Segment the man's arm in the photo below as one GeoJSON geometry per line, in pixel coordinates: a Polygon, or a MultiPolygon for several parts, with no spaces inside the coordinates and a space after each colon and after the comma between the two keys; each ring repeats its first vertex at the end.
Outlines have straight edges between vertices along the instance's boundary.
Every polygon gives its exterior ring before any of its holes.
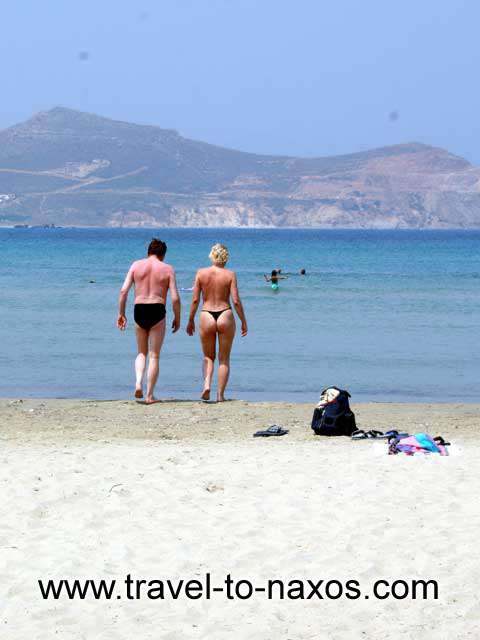
{"type": "Polygon", "coordinates": [[[239,295],[236,275],[234,272],[233,275],[231,285],[231,297],[236,311],[238,315],[241,322],[241,330],[242,336],[247,335],[248,329],[247,323],[242,303],[239,295]]]}
{"type": "Polygon", "coordinates": [[[197,272],[194,283],[189,318],[186,330],[188,335],[192,336],[195,331],[195,316],[200,302],[201,290],[199,275],[199,272],[197,272]]]}
{"type": "Polygon", "coordinates": [[[172,305],[172,309],[174,314],[174,318],[172,322],[172,329],[174,334],[180,328],[181,320],[181,302],[178,290],[176,281],[175,272],[172,267],[169,280],[169,287],[171,295],[172,305]]]}
{"type": "Polygon", "coordinates": [[[134,282],[134,267],[133,263],[127,274],[124,282],[120,291],[119,300],[119,308],[117,322],[117,326],[120,330],[124,331],[127,325],[126,312],[126,305],[129,291],[134,282]]]}

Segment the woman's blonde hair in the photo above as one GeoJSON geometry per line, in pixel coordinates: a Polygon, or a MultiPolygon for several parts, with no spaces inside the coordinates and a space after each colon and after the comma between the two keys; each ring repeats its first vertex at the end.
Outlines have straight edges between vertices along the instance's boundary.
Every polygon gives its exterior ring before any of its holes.
{"type": "Polygon", "coordinates": [[[225,265],[229,258],[229,253],[227,247],[222,244],[218,243],[212,246],[209,256],[212,262],[219,263],[225,265]]]}

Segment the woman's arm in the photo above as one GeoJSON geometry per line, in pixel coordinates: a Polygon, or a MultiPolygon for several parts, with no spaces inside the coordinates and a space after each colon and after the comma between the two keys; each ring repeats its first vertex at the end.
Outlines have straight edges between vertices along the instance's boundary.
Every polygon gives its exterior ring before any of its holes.
{"type": "Polygon", "coordinates": [[[119,308],[117,320],[117,326],[121,331],[125,330],[127,325],[126,312],[126,305],[129,291],[134,282],[134,265],[133,263],[127,274],[119,294],[119,308]]]}
{"type": "Polygon", "coordinates": [[[264,277],[267,282],[271,281],[271,278],[269,277],[265,274],[264,273],[264,277]]]}
{"type": "Polygon", "coordinates": [[[197,272],[194,283],[189,318],[186,329],[187,334],[191,336],[195,333],[195,323],[194,319],[200,302],[201,290],[200,280],[199,276],[199,272],[197,272]]]}
{"type": "Polygon", "coordinates": [[[239,295],[236,275],[234,272],[233,275],[231,285],[231,297],[236,311],[241,322],[241,332],[243,336],[247,335],[248,331],[248,327],[242,303],[239,295]]]}

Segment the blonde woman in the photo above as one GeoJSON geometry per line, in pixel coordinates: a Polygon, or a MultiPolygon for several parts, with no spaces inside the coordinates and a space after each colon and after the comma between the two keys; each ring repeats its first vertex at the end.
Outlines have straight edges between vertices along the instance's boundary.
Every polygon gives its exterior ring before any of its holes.
{"type": "Polygon", "coordinates": [[[236,329],[235,318],[230,303],[230,298],[240,320],[242,337],[247,334],[248,328],[243,308],[238,291],[236,273],[225,268],[229,255],[228,250],[223,244],[216,244],[212,247],[209,257],[212,262],[212,267],[199,269],[195,278],[189,320],[186,330],[188,335],[192,336],[195,331],[195,317],[202,294],[203,300],[203,306],[200,316],[200,337],[204,356],[203,363],[204,384],[201,399],[206,401],[210,399],[210,394],[216,354],[216,344],[218,335],[218,378],[217,401],[221,402],[225,401],[224,393],[228,381],[230,369],[230,354],[236,329]]]}

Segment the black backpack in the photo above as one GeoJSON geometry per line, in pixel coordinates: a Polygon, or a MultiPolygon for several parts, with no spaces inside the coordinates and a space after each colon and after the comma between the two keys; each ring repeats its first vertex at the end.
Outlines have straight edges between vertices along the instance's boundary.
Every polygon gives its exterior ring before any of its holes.
{"type": "MultiPolygon", "coordinates": [[[[336,387],[330,387],[338,390],[339,394],[335,400],[327,404],[321,408],[315,408],[312,420],[311,427],[316,435],[333,436],[341,436],[339,435],[350,436],[356,430],[355,415],[351,410],[349,404],[350,395],[348,391],[339,389],[336,387]]],[[[322,395],[325,393],[326,389],[322,391],[322,395]]]]}

